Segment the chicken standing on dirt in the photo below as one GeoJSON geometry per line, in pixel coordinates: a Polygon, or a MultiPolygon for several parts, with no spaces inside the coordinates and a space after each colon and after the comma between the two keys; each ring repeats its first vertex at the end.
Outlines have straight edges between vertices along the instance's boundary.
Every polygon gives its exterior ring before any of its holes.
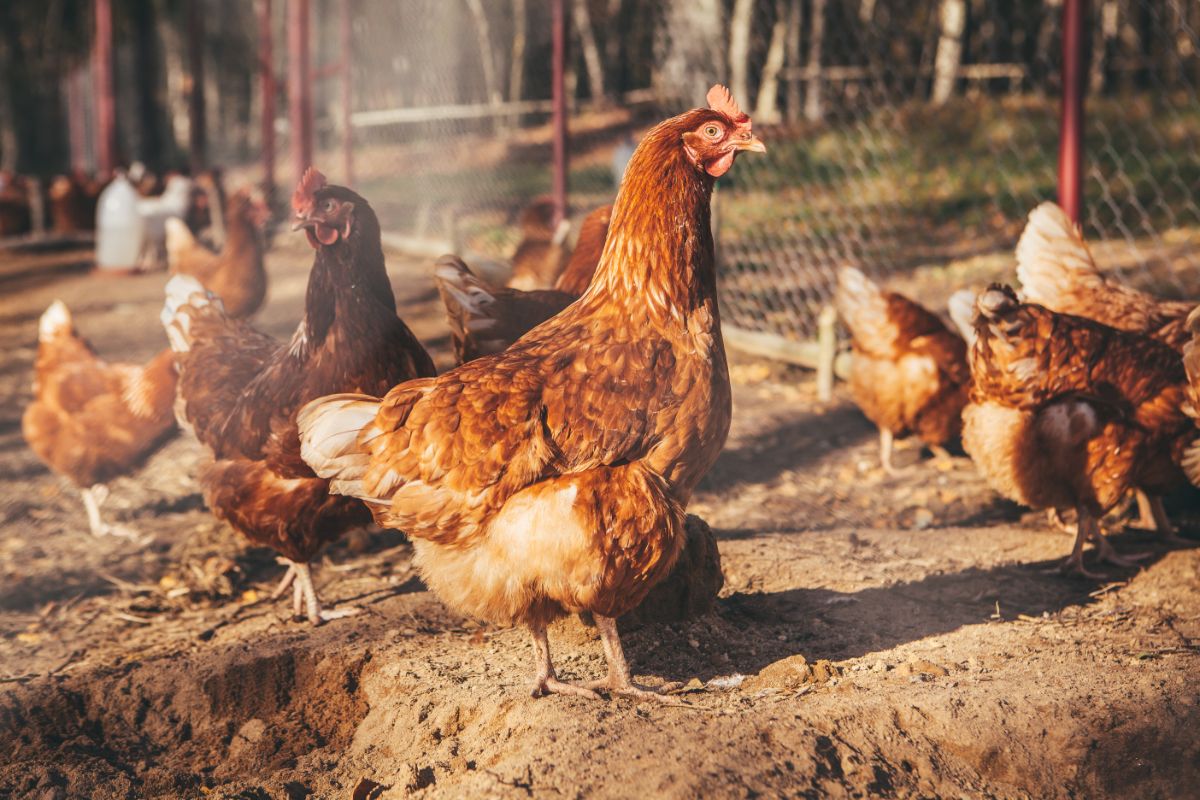
{"type": "Polygon", "coordinates": [[[1034,508],[1076,509],[1079,524],[1072,553],[1061,568],[1097,578],[1082,565],[1082,545],[1093,540],[1101,559],[1128,567],[1130,560],[1119,556],[1101,533],[1098,520],[1132,488],[1159,495],[1184,483],[1180,465],[1192,426],[1182,409],[1186,378],[1179,354],[1160,342],[1138,334],[1120,331],[1083,318],[1057,314],[1037,305],[1020,303],[1010,287],[992,286],[976,301],[975,340],[971,352],[971,400],[964,412],[963,446],[995,489],[1011,499],[1034,508]]]}
{"type": "Polygon", "coordinates": [[[580,300],[533,330],[503,353],[478,359],[438,377],[397,386],[382,399],[352,394],[323,398],[302,409],[300,424],[303,458],[339,492],[366,500],[380,524],[403,530],[413,539],[416,566],[431,588],[452,606],[496,623],[528,625],[536,651],[535,697],[552,691],[595,697],[595,687],[630,696],[662,696],[633,684],[618,635],[615,619],[636,606],[671,569],[684,539],[684,510],[693,490],[723,447],[730,421],[731,395],[717,308],[710,200],[714,179],[728,171],[738,152],[766,150],[725,88],[716,86],[707,95],[711,108],[694,110],[659,124],[638,147],[614,205],[611,230],[593,282],[580,300]],[[601,632],[609,676],[585,687],[559,681],[551,664],[546,625],[565,613],[591,611],[601,632]]]}
{"type": "Polygon", "coordinates": [[[305,613],[313,624],[345,613],[321,612],[308,563],[324,544],[371,520],[360,502],[329,494],[327,481],[315,475],[300,457],[295,414],[303,404],[334,391],[383,392],[399,381],[435,375],[431,359],[405,324],[398,317],[381,250],[379,221],[365,199],[345,187],[327,186],[320,172],[308,170],[292,198],[298,221],[316,253],[308,284],[304,316],[289,343],[280,343],[223,313],[219,302],[190,276],[177,276],[168,283],[163,322],[179,363],[181,413],[215,458],[199,475],[205,498],[213,512],[254,542],[275,548],[291,565],[276,595],[292,585],[295,614],[305,613]]]}
{"type": "Polygon", "coordinates": [[[839,272],[837,299],[838,311],[851,334],[853,351],[850,381],[851,395],[864,414],[880,429],[880,461],[886,473],[895,474],[891,456],[893,439],[915,433],[928,446],[937,449],[960,436],[962,408],[966,405],[970,380],[965,341],[932,313],[900,294],[882,291],[859,270],[846,267],[839,272]]]}
{"type": "Polygon", "coordinates": [[[166,245],[168,269],[173,274],[185,274],[196,278],[205,288],[221,298],[227,315],[236,318],[248,317],[258,310],[265,298],[267,281],[264,265],[265,242],[262,230],[270,218],[270,210],[262,200],[249,190],[241,189],[229,197],[225,213],[226,240],[220,252],[215,252],[199,243],[186,223],[176,217],[166,220],[166,245]]]}
{"type": "Polygon", "coordinates": [[[69,309],[60,301],[54,301],[40,317],[33,400],[24,413],[21,429],[30,448],[54,471],[80,487],[92,535],[135,536],[131,530],[123,526],[104,523],[99,509],[108,495],[107,482],[140,466],[176,429],[173,411],[177,375],[170,350],[164,350],[144,365],[106,363],[74,329],[69,309]]]}
{"type": "Polygon", "coordinates": [[[604,206],[590,213],[584,220],[576,248],[553,289],[527,291],[507,287],[496,289],[477,277],[459,257],[448,255],[439,260],[435,268],[435,281],[446,310],[457,361],[462,364],[484,355],[501,352],[534,327],[558,313],[579,298],[592,279],[606,239],[611,206],[604,206]]]}

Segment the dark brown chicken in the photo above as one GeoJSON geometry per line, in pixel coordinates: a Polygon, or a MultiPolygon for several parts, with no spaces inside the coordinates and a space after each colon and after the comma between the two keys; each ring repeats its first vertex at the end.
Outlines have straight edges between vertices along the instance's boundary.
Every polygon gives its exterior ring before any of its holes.
{"type": "Polygon", "coordinates": [[[236,318],[245,318],[257,311],[265,299],[267,280],[264,264],[265,242],[262,229],[270,219],[270,210],[255,191],[241,189],[229,197],[225,217],[226,236],[221,252],[214,252],[198,242],[188,226],[177,217],[166,220],[166,246],[168,267],[171,273],[191,275],[221,300],[227,315],[236,318]]]}
{"type": "Polygon", "coordinates": [[[961,431],[961,412],[966,403],[970,379],[964,340],[925,308],[897,293],[882,291],[859,270],[846,267],[839,272],[837,308],[852,337],[853,356],[849,386],[855,403],[880,430],[880,456],[884,471],[895,473],[891,458],[893,439],[914,434],[924,443],[936,449],[957,438],[961,431]]]}
{"type": "Polygon", "coordinates": [[[971,352],[971,400],[964,412],[963,446],[995,489],[1011,499],[1034,508],[1076,509],[1079,526],[1074,547],[1063,568],[1090,575],[1082,563],[1082,547],[1089,539],[1095,543],[1101,559],[1127,565],[1102,535],[1097,521],[1132,488],[1158,496],[1182,484],[1181,462],[1191,424],[1181,409],[1187,379],[1178,353],[1160,342],[1082,318],[1054,313],[1038,305],[1020,303],[1010,287],[993,286],[977,298],[975,327],[977,337],[971,352]]]}
{"type": "Polygon", "coordinates": [[[292,198],[298,221],[316,252],[307,290],[305,314],[290,341],[282,344],[222,312],[220,303],[190,276],[177,276],[168,283],[163,321],[180,367],[181,413],[215,458],[199,475],[205,498],[215,514],[253,541],[275,549],[292,564],[277,594],[292,584],[295,613],[305,612],[312,623],[339,615],[321,611],[308,564],[322,546],[371,519],[360,502],[329,494],[327,480],[316,477],[300,457],[295,414],[304,403],[334,391],[383,392],[399,381],[435,374],[430,357],[398,316],[383,260],[378,219],[365,199],[345,187],[327,186],[321,173],[309,169],[292,198]]]}
{"type": "Polygon", "coordinates": [[[1084,317],[1118,329],[1145,334],[1180,351],[1190,337],[1183,323],[1196,302],[1162,300],[1104,277],[1098,269],[1079,229],[1058,205],[1046,201],[1033,210],[1016,249],[1018,279],[1027,301],[1041,305],[1054,312],[1084,317]]]}
{"type": "Polygon", "coordinates": [[[307,405],[300,418],[302,454],[318,473],[332,480],[331,490],[366,500],[381,524],[406,531],[414,542],[416,564],[427,584],[452,606],[497,623],[529,626],[537,657],[533,693],[562,692],[594,697],[595,687],[626,695],[658,697],[632,683],[614,620],[637,605],[674,565],[684,539],[684,507],[724,444],[730,420],[730,387],[717,310],[714,253],[710,222],[710,197],[715,178],[727,172],[739,152],[765,150],[726,89],[715,86],[709,93],[710,109],[697,109],[661,123],[647,135],[633,156],[613,210],[611,230],[593,282],[580,300],[534,329],[503,353],[474,360],[433,380],[402,383],[382,398],[342,394],[307,405]],[[602,636],[609,676],[584,687],[558,681],[551,662],[545,626],[565,613],[591,611],[602,636]]]}
{"type": "Polygon", "coordinates": [[[105,362],[74,329],[70,312],[62,301],[55,301],[43,314],[39,323],[39,340],[34,382],[34,399],[23,414],[22,429],[29,447],[55,472],[67,478],[81,489],[91,533],[133,536],[128,528],[103,522],[99,510],[108,494],[106,482],[134,470],[176,430],[173,412],[176,375],[171,351],[165,350],[143,366],[105,362]]]}
{"type": "Polygon", "coordinates": [[[0,238],[25,234],[32,230],[32,211],[29,185],[25,179],[10,172],[0,170],[0,238]]]}
{"type": "Polygon", "coordinates": [[[534,327],[564,309],[578,298],[590,282],[601,254],[607,233],[611,206],[604,206],[592,212],[584,219],[576,248],[554,289],[525,291],[506,287],[497,289],[475,276],[463,261],[455,256],[444,256],[435,266],[435,281],[446,310],[457,361],[460,365],[483,355],[501,352],[534,327]]]}

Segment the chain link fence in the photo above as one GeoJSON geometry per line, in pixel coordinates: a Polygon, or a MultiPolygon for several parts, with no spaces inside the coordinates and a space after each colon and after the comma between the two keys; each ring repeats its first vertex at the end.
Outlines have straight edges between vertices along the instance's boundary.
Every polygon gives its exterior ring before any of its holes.
{"type": "MultiPolygon", "coordinates": [[[[1062,0],[564,0],[569,38],[566,81],[570,107],[570,203],[577,216],[613,198],[623,160],[639,136],[660,118],[698,104],[713,81],[727,82],[769,145],[766,156],[746,157],[719,183],[715,206],[724,319],[731,328],[802,343],[814,335],[819,311],[830,302],[837,268],[849,264],[898,283],[922,273],[949,292],[965,273],[946,268],[991,259],[996,277],[1011,277],[1011,250],[1030,208],[1056,195],[1062,0]]],[[[520,211],[551,187],[551,4],[544,0],[312,0],[312,56],[317,164],[335,181],[348,179],[372,201],[392,239],[429,251],[445,247],[505,259],[517,245],[520,211]],[[349,8],[349,47],[338,31],[349,8]]],[[[1200,297],[1200,0],[1093,0],[1087,37],[1091,53],[1085,136],[1085,229],[1100,262],[1124,279],[1165,295],[1200,297]]],[[[183,4],[115,4],[118,133],[122,158],[158,151],[160,171],[186,162],[189,29],[183,4]]],[[[204,32],[210,161],[233,166],[234,181],[257,180],[262,100],[257,68],[258,3],[207,0],[204,32]]],[[[71,99],[88,100],[87,23],[76,20],[59,37],[77,50],[54,80],[50,55],[33,59],[41,24],[30,16],[26,50],[0,49],[6,64],[24,52],[23,70],[56,87],[39,130],[65,131],[71,99]]],[[[285,197],[294,177],[288,153],[286,0],[273,0],[271,7],[277,96],[277,178],[285,197]]],[[[46,162],[65,159],[66,135],[35,136],[28,125],[25,157],[46,162]]],[[[30,98],[10,91],[2,103],[25,106],[30,98]]],[[[0,135],[0,155],[14,152],[0,135]]]]}

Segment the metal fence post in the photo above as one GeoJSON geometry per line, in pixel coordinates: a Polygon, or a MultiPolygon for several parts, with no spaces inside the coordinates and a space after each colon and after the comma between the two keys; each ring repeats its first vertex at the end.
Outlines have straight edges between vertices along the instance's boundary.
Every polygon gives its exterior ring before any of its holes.
{"type": "Polygon", "coordinates": [[[1070,218],[1078,224],[1082,211],[1082,191],[1084,94],[1087,78],[1084,47],[1085,25],[1088,9],[1088,0],[1065,0],[1062,15],[1062,91],[1058,164],[1058,194],[1059,204],[1070,218]]]}
{"type": "Polygon", "coordinates": [[[554,226],[558,225],[568,215],[567,198],[567,114],[565,90],[566,20],[563,0],[552,0],[552,89],[553,111],[553,166],[552,191],[555,207],[554,226]]]}
{"type": "Polygon", "coordinates": [[[291,155],[295,171],[294,180],[299,181],[308,167],[312,165],[313,151],[312,128],[312,73],[310,65],[309,30],[310,0],[289,0],[287,5],[288,47],[288,93],[291,155]]]}
{"type": "Polygon", "coordinates": [[[107,174],[116,166],[115,139],[115,107],[113,78],[112,25],[112,9],[111,0],[95,0],[94,6],[95,20],[95,38],[92,55],[96,104],[97,167],[100,172],[107,174]]]}

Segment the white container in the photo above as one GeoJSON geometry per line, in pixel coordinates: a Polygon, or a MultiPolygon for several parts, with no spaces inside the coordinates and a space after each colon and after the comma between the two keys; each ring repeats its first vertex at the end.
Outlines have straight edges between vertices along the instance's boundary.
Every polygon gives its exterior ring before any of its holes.
{"type": "Polygon", "coordinates": [[[138,193],[122,172],[118,174],[99,195],[97,209],[96,262],[99,269],[120,270],[130,270],[136,268],[142,247],[143,235],[143,221],[138,209],[138,193]]]}

